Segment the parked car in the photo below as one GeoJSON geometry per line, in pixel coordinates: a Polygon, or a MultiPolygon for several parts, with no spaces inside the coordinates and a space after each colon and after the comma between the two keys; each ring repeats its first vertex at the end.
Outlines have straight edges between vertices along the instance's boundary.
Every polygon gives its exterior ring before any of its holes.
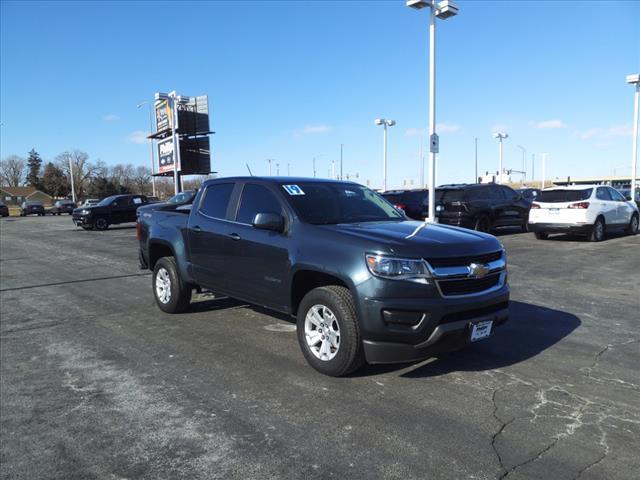
{"type": "Polygon", "coordinates": [[[520,227],[526,232],[528,215],[530,204],[520,195],[508,186],[493,184],[460,184],[442,186],[436,189],[436,204],[435,211],[439,223],[469,228],[484,232],[489,232],[495,228],[502,227],[520,227]]]}
{"type": "Polygon", "coordinates": [[[138,208],[137,213],[138,216],[144,212],[148,212],[159,209],[168,210],[174,210],[183,205],[190,205],[194,200],[197,190],[188,190],[179,193],[168,199],[167,201],[163,202],[150,203],[144,206],[138,208]]]}
{"type": "Polygon", "coordinates": [[[78,207],[87,207],[96,205],[102,200],[98,199],[85,199],[84,202],[78,207]]]}
{"type": "Polygon", "coordinates": [[[296,317],[298,342],[304,356],[314,369],[336,377],[358,369],[364,363],[387,363],[417,361],[440,352],[451,351],[491,335],[497,327],[507,321],[509,292],[505,253],[499,241],[491,235],[458,228],[410,220],[372,190],[355,183],[317,179],[266,177],[210,179],[198,192],[191,209],[155,210],[140,215],[137,228],[141,266],[153,271],[152,288],[159,309],[174,314],[188,309],[193,289],[206,289],[296,317]]]}
{"type": "Polygon", "coordinates": [[[97,230],[106,230],[111,224],[118,224],[136,221],[136,211],[138,207],[148,204],[147,198],[142,195],[136,195],[126,194],[124,195],[116,195],[105,198],[96,205],[89,207],[81,207],[74,210],[72,216],[74,224],[86,230],[90,230],[94,228],[97,230]]]}
{"type": "Polygon", "coordinates": [[[21,205],[20,216],[26,216],[30,215],[35,214],[39,216],[45,216],[45,211],[43,203],[39,201],[24,201],[21,205]]]}
{"type": "Polygon", "coordinates": [[[519,189],[515,189],[516,192],[525,200],[529,203],[529,205],[534,201],[539,194],[540,193],[540,189],[534,188],[521,188],[519,189]]]}
{"type": "Polygon", "coordinates": [[[72,215],[73,211],[76,207],[76,203],[71,200],[65,199],[67,200],[60,200],[56,201],[54,205],[48,213],[55,215],[61,215],[62,213],[66,213],[72,215]]]}
{"type": "Polygon", "coordinates": [[[428,215],[428,189],[412,189],[408,190],[396,190],[381,192],[381,196],[398,208],[404,211],[407,216],[413,219],[420,220],[424,220],[428,215]]]}
{"type": "Polygon", "coordinates": [[[1,217],[5,217],[9,216],[9,210],[8,206],[1,202],[0,203],[0,215],[1,217]]]}
{"type": "Polygon", "coordinates": [[[574,233],[586,235],[592,241],[601,241],[608,232],[619,229],[633,235],[638,232],[639,213],[637,205],[627,200],[616,190],[609,186],[595,185],[579,185],[547,189],[543,190],[532,205],[529,217],[529,230],[534,231],[537,239],[547,239],[550,233],[574,233]]]}

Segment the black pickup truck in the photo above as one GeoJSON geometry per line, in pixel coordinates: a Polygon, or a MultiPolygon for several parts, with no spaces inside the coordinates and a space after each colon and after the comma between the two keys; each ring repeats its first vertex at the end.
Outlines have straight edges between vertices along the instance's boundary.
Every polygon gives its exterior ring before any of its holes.
{"type": "Polygon", "coordinates": [[[122,194],[108,197],[105,198],[95,205],[77,208],[72,211],[72,219],[74,224],[86,230],[96,229],[97,230],[105,230],[111,225],[131,222],[135,222],[137,217],[136,212],[138,208],[149,203],[147,197],[143,195],[122,194]]]}
{"type": "Polygon", "coordinates": [[[209,180],[199,190],[192,205],[185,205],[171,211],[155,210],[140,213],[137,226],[140,265],[153,271],[152,286],[158,307],[168,313],[187,310],[193,290],[205,289],[297,317],[297,337],[305,358],[318,371],[336,377],[354,371],[364,363],[388,363],[417,361],[444,351],[450,351],[491,335],[496,327],[508,320],[508,291],[505,251],[499,241],[491,235],[455,227],[412,221],[376,193],[356,183],[303,178],[241,177],[209,180]]]}

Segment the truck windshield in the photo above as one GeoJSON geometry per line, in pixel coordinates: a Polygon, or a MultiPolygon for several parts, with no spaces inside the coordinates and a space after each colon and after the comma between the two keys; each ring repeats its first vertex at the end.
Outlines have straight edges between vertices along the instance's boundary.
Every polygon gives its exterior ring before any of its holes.
{"type": "Polygon", "coordinates": [[[107,206],[111,204],[111,202],[118,196],[112,196],[102,199],[98,204],[97,202],[97,206],[107,206]]]}
{"type": "Polygon", "coordinates": [[[556,203],[580,201],[590,198],[593,189],[591,188],[576,190],[572,189],[562,190],[549,190],[543,191],[537,196],[536,201],[546,203],[556,203]]]}
{"type": "Polygon", "coordinates": [[[365,187],[359,185],[334,182],[320,183],[311,182],[292,185],[288,184],[281,185],[287,198],[303,222],[319,225],[326,224],[395,221],[402,221],[406,218],[389,203],[377,194],[365,187]]]}

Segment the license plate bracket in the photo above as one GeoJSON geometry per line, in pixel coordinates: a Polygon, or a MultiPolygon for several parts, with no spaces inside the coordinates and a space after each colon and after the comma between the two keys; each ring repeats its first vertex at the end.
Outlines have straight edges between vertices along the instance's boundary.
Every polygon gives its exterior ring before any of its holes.
{"type": "Polygon", "coordinates": [[[471,324],[471,328],[470,341],[473,342],[481,340],[486,338],[490,336],[492,331],[493,320],[484,320],[471,324]]]}

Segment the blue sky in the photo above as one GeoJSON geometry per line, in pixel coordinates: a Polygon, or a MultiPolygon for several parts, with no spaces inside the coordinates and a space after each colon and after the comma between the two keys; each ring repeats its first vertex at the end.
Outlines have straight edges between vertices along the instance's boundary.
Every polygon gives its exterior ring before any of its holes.
{"type": "MultiPolygon", "coordinates": [[[[175,90],[184,95],[209,94],[214,129],[212,166],[223,175],[246,174],[246,162],[256,175],[267,173],[267,158],[277,159],[281,173],[312,176],[312,157],[317,157],[318,176],[326,176],[344,143],[344,171],[378,187],[382,180],[382,130],[372,122],[380,116],[398,121],[389,132],[389,186],[399,186],[410,180],[417,181],[420,136],[427,126],[427,12],[410,10],[403,1],[369,2],[1,2],[0,113],[2,125],[0,156],[23,155],[35,147],[47,160],[67,149],[78,148],[111,165],[119,162],[148,165],[149,151],[142,138],[148,129],[148,113],[135,107],[142,100],[152,100],[154,92],[175,90]]],[[[516,145],[526,146],[530,171],[531,153],[537,153],[536,178],[540,172],[540,153],[548,151],[547,177],[630,174],[633,88],[625,83],[625,75],[640,70],[640,2],[461,1],[459,16],[438,23],[437,102],[440,143],[438,183],[474,180],[474,137],[479,137],[479,171],[498,169],[498,147],[491,130],[503,128],[511,135],[505,143],[505,166],[520,169],[523,155],[516,145]]]]}

